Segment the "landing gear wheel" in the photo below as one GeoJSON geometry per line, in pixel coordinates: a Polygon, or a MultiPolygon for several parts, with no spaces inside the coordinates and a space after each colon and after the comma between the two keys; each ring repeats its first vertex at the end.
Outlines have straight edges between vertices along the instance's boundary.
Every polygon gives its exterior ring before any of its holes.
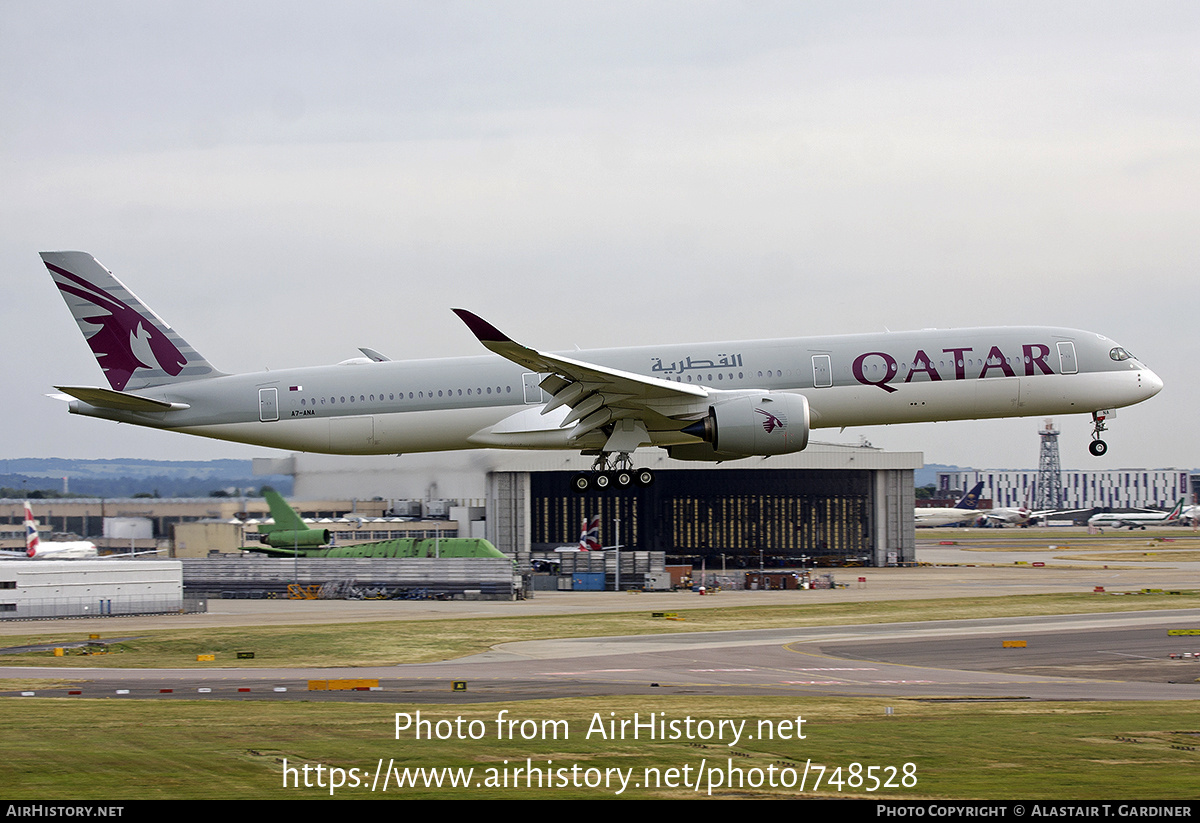
{"type": "Polygon", "coordinates": [[[614,479],[615,485],[619,488],[626,488],[632,485],[634,477],[631,471],[622,469],[614,472],[614,479]]]}
{"type": "Polygon", "coordinates": [[[654,475],[652,471],[648,469],[641,469],[636,471],[635,475],[635,479],[639,487],[649,487],[654,481],[654,475]]]}
{"type": "Polygon", "coordinates": [[[1106,453],[1108,448],[1105,441],[1097,439],[1092,441],[1089,446],[1089,450],[1092,455],[1097,457],[1102,456],[1106,453]]]}
{"type": "Polygon", "coordinates": [[[577,494],[582,494],[587,492],[592,485],[592,481],[588,474],[582,473],[578,473],[573,475],[570,482],[572,490],[577,494]]]}
{"type": "Polygon", "coordinates": [[[595,475],[595,486],[599,489],[605,489],[609,487],[612,481],[611,473],[605,472],[600,472],[595,475]]]}

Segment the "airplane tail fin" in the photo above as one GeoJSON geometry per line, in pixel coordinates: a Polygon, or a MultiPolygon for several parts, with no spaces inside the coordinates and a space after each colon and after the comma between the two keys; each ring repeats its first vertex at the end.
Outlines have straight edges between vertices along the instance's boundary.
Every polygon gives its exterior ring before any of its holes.
{"type": "Polygon", "coordinates": [[[36,523],[33,517],[31,506],[27,500],[24,505],[24,521],[26,536],[26,555],[31,558],[37,555],[40,548],[40,540],[36,523]]]}
{"type": "Polygon", "coordinates": [[[110,385],[116,391],[135,390],[181,381],[186,381],[222,375],[89,253],[75,251],[41,253],[41,257],[94,354],[110,385]]]}
{"type": "MultiPolygon", "coordinates": [[[[306,531],[311,529],[306,525],[294,508],[289,505],[279,493],[269,488],[263,488],[263,496],[268,504],[271,515],[274,521],[274,527],[270,527],[271,531],[287,530],[292,531],[306,531]]],[[[259,532],[263,531],[265,527],[259,526],[259,532]]]]}
{"type": "Polygon", "coordinates": [[[595,515],[590,522],[585,519],[583,523],[583,528],[580,539],[579,549],[582,551],[598,551],[602,549],[599,537],[600,517],[595,515]]]}
{"type": "Polygon", "coordinates": [[[1166,518],[1167,521],[1176,521],[1181,517],[1186,498],[1180,498],[1172,509],[1168,514],[1166,518]]]}
{"type": "Polygon", "coordinates": [[[982,490],[984,484],[981,480],[969,491],[964,496],[956,505],[955,508],[972,510],[976,509],[982,490]]]}

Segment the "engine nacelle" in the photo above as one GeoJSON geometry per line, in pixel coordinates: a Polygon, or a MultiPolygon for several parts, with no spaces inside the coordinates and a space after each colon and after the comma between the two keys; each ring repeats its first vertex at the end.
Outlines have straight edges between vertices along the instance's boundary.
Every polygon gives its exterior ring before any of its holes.
{"type": "Polygon", "coordinates": [[[797,394],[769,393],[764,395],[739,397],[711,406],[708,416],[684,429],[684,433],[698,437],[711,445],[716,453],[724,455],[763,456],[799,452],[808,445],[810,418],[807,397],[797,394]]]}
{"type": "Polygon", "coordinates": [[[745,459],[751,456],[747,454],[735,454],[716,451],[710,443],[701,442],[679,445],[669,445],[665,447],[671,459],[685,461],[708,462],[724,462],[734,460],[745,459]]]}
{"type": "Polygon", "coordinates": [[[259,537],[260,542],[276,548],[313,548],[327,545],[331,539],[331,534],[328,530],[316,529],[308,529],[304,530],[279,530],[264,534],[259,537]]]}

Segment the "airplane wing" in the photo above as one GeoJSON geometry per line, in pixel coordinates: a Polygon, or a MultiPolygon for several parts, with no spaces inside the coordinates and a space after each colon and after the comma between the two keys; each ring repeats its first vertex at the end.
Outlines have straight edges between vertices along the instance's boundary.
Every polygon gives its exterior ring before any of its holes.
{"type": "Polygon", "coordinates": [[[645,430],[678,430],[705,414],[709,399],[715,392],[696,385],[686,384],[640,375],[534,350],[518,343],[475,314],[463,309],[453,309],[483,345],[491,351],[534,372],[547,375],[538,385],[552,397],[542,410],[543,415],[563,406],[571,408],[558,426],[562,427],[575,423],[568,437],[573,440],[614,421],[623,420],[635,421],[631,426],[618,426],[604,448],[608,451],[628,451],[650,442],[645,430]]]}
{"type": "Polygon", "coordinates": [[[1067,515],[1090,511],[1093,509],[1091,507],[1087,508],[1065,509],[1051,509],[1031,511],[1030,514],[1031,519],[1036,518],[1041,518],[1053,515],[1067,515]]]}

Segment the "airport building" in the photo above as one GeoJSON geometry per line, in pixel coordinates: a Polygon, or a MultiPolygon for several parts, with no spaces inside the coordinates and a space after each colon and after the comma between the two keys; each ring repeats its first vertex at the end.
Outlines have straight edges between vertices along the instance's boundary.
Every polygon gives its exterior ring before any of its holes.
{"type": "MultiPolygon", "coordinates": [[[[1191,501],[1192,490],[1189,471],[1174,469],[1120,469],[1101,471],[1060,470],[1063,509],[1083,509],[1102,508],[1123,509],[1147,507],[1168,509],[1183,496],[1191,501]]],[[[1035,470],[982,469],[947,472],[939,472],[937,481],[938,495],[943,497],[952,496],[954,491],[969,488],[981,481],[985,484],[981,496],[992,498],[994,507],[1008,507],[1033,506],[1039,472],[1035,470]]]]}
{"type": "Polygon", "coordinates": [[[161,560],[45,560],[25,562],[8,562],[0,564],[0,619],[101,616],[161,613],[178,613],[184,609],[182,565],[179,561],[161,560]]]}
{"type": "Polygon", "coordinates": [[[655,480],[651,486],[574,493],[571,476],[591,469],[592,458],[574,453],[489,450],[380,457],[350,457],[304,454],[255,461],[255,473],[293,475],[296,499],[371,496],[398,502],[455,499],[460,510],[483,513],[468,533],[459,521],[462,536],[484,536],[505,553],[516,555],[578,544],[582,524],[598,516],[602,545],[665,553],[669,562],[745,564],[800,565],[818,560],[881,566],[915,560],[913,472],[923,464],[920,452],[890,453],[870,447],[815,443],[797,454],[715,463],[673,460],[659,450],[636,453],[634,465],[654,470],[655,480]]]}
{"type": "MultiPolygon", "coordinates": [[[[718,463],[672,460],[661,449],[635,453],[634,464],[654,471],[653,484],[575,493],[570,478],[591,468],[592,458],[571,452],[485,450],[393,456],[349,457],[301,453],[282,458],[255,459],[256,475],[292,475],[295,483],[292,501],[301,514],[333,532],[337,545],[402,537],[483,537],[515,559],[578,545],[583,524],[599,517],[601,545],[630,551],[662,553],[670,563],[732,568],[854,564],[882,566],[915,561],[913,474],[924,463],[920,452],[888,452],[868,446],[813,443],[801,453],[718,463]]],[[[59,499],[33,502],[46,541],[75,534],[95,541],[102,551],[159,548],[168,556],[200,558],[215,552],[230,553],[254,540],[254,522],[270,516],[261,497],[183,499],[59,499]],[[117,520],[137,530],[138,538],[103,537],[117,520]]],[[[18,528],[23,516],[20,500],[0,501],[0,522],[18,528]]],[[[20,535],[13,533],[5,548],[18,548],[20,535]]]]}

